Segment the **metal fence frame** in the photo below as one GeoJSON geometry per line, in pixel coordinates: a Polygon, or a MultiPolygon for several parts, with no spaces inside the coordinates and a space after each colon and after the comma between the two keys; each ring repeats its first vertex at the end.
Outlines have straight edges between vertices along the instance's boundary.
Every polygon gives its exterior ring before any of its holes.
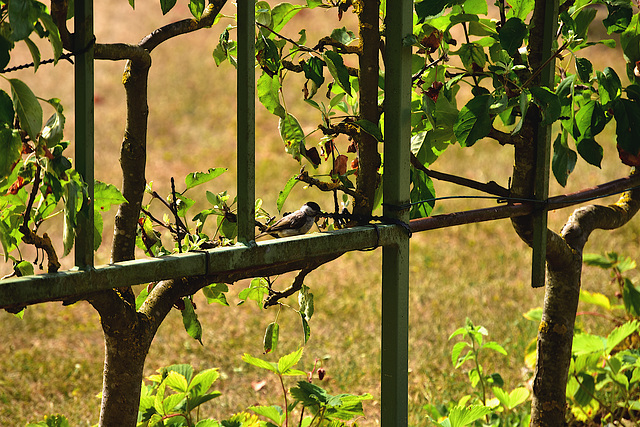
{"type": "MultiPolygon", "coordinates": [[[[406,426],[408,422],[408,350],[409,236],[401,225],[362,226],[335,231],[254,243],[255,157],[255,45],[254,0],[238,0],[237,136],[238,245],[156,258],[127,261],[99,267],[93,265],[93,205],[79,214],[75,250],[75,268],[69,271],[8,279],[0,282],[0,307],[12,307],[56,300],[76,300],[102,290],[182,277],[206,275],[237,275],[238,271],[253,269],[378,246],[382,248],[381,420],[384,427],[406,426]]],[[[409,175],[411,79],[411,48],[403,44],[403,39],[412,33],[412,0],[388,1],[386,21],[385,125],[383,198],[385,202],[383,216],[408,222],[408,213],[387,208],[406,205],[410,199],[409,175]]],[[[76,0],[74,5],[76,54],[75,69],[75,167],[88,185],[89,200],[93,200],[94,162],[94,105],[93,0],[76,0]]],[[[537,145],[538,150],[536,199],[547,202],[541,210],[521,203],[454,214],[449,218],[429,218],[411,221],[411,229],[417,231],[475,222],[532,214],[534,219],[534,240],[532,285],[544,285],[549,169],[550,125],[540,129],[537,145]]],[[[543,59],[550,58],[557,18],[558,0],[547,0],[551,6],[545,19],[545,43],[543,59]]],[[[553,67],[551,62],[542,76],[542,85],[549,86],[553,81],[553,67]]],[[[574,204],[570,195],[553,198],[568,205],[574,204]]],[[[605,195],[607,186],[600,190],[605,195]]]]}
{"type": "MultiPolygon", "coordinates": [[[[133,260],[100,267],[94,266],[93,249],[93,206],[79,216],[75,250],[75,268],[69,271],[10,279],[0,282],[0,306],[4,307],[55,300],[76,299],[101,290],[145,283],[159,280],[207,274],[222,274],[252,267],[273,265],[283,260],[304,259],[379,246],[383,246],[382,267],[382,322],[381,413],[383,426],[407,426],[408,378],[408,328],[409,236],[400,225],[379,225],[376,230],[370,227],[356,227],[344,230],[254,243],[255,157],[255,11],[253,0],[239,0],[238,5],[238,56],[237,139],[238,245],[193,253],[178,254],[161,258],[133,260]]],[[[409,164],[407,160],[410,147],[411,50],[402,43],[403,37],[412,33],[412,0],[398,0],[388,9],[387,24],[389,66],[386,71],[386,100],[384,157],[385,161],[383,198],[390,204],[403,205],[409,202],[409,164]]],[[[93,0],[76,0],[74,6],[75,49],[78,53],[75,63],[75,168],[88,184],[89,201],[93,199],[94,163],[94,102],[93,0]]],[[[408,221],[407,214],[385,209],[384,215],[408,221]]]]}

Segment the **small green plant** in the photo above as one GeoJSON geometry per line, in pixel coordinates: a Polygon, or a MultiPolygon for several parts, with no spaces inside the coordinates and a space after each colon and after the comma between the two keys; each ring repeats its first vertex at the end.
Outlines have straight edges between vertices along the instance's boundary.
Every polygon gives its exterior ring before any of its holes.
{"type": "Polygon", "coordinates": [[[179,364],[166,367],[158,370],[158,374],[147,377],[153,383],[149,385],[143,385],[138,418],[138,427],[167,426],[186,426],[211,427],[220,425],[212,420],[206,420],[198,421],[198,412],[199,406],[221,395],[220,391],[208,391],[219,376],[218,369],[207,369],[195,375],[193,367],[186,364],[179,364]]]}
{"type": "Polygon", "coordinates": [[[636,426],[639,420],[640,400],[640,352],[638,348],[640,321],[640,293],[630,278],[622,274],[635,268],[637,263],[628,257],[622,257],[613,251],[605,255],[585,254],[583,260],[585,264],[609,270],[612,278],[611,282],[615,287],[615,296],[610,298],[601,293],[582,290],[580,298],[583,303],[594,305],[605,310],[605,314],[592,311],[582,311],[583,315],[593,314],[609,319],[615,327],[606,337],[591,334],[586,331],[578,331],[573,339],[572,359],[567,386],[567,399],[571,409],[570,422],[612,423],[631,422],[636,426]]]}
{"type": "Polygon", "coordinates": [[[373,398],[370,394],[357,395],[345,394],[331,395],[321,387],[311,383],[311,374],[303,381],[298,381],[297,386],[287,391],[285,384],[285,377],[292,376],[307,376],[307,373],[293,368],[302,357],[303,349],[301,348],[296,351],[280,358],[277,363],[271,362],[245,354],[242,359],[247,363],[271,371],[277,375],[282,390],[283,406],[253,406],[248,409],[268,420],[265,424],[260,424],[266,427],[286,427],[294,425],[300,427],[317,427],[326,426],[337,427],[346,426],[345,422],[354,420],[358,417],[364,415],[362,402],[373,398]],[[300,404],[298,421],[293,420],[294,412],[300,404]],[[305,416],[306,411],[310,411],[312,415],[305,416]]]}
{"type": "Polygon", "coordinates": [[[42,421],[27,424],[26,427],[69,427],[70,425],[66,417],[62,415],[45,415],[42,421]]]}
{"type": "Polygon", "coordinates": [[[494,341],[485,341],[484,337],[488,336],[488,332],[485,327],[474,325],[472,321],[467,319],[465,326],[458,329],[451,334],[450,339],[460,335],[464,339],[454,344],[451,355],[453,363],[456,369],[471,364],[471,368],[468,372],[469,381],[475,391],[473,395],[465,395],[456,403],[438,407],[431,404],[425,405],[429,419],[437,425],[444,427],[460,427],[470,425],[486,425],[506,427],[528,426],[530,418],[529,409],[523,405],[529,398],[529,390],[523,387],[519,387],[509,392],[503,390],[504,382],[499,373],[486,374],[481,359],[490,351],[507,356],[507,352],[501,345],[494,341]],[[495,396],[490,399],[490,392],[495,396]]]}

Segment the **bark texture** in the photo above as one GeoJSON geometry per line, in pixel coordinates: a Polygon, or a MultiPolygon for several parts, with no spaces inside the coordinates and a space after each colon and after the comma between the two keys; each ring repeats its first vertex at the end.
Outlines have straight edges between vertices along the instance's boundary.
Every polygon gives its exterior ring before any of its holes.
{"type": "MultiPolygon", "coordinates": [[[[379,27],[379,0],[364,0],[359,3],[361,8],[358,12],[359,20],[359,37],[361,41],[360,48],[359,64],[360,72],[359,78],[360,84],[360,118],[378,125],[379,118],[378,99],[379,57],[380,38],[379,27]]],[[[378,183],[378,170],[381,163],[378,147],[378,141],[370,134],[360,131],[357,136],[359,167],[359,172],[356,183],[358,195],[355,201],[354,211],[355,215],[371,215],[375,193],[378,183]]]]}

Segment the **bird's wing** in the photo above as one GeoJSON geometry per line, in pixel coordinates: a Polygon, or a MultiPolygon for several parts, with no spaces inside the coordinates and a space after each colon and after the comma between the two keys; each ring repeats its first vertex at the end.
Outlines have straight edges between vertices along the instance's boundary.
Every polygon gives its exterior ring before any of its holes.
{"type": "Polygon", "coordinates": [[[265,231],[277,231],[285,229],[296,229],[302,227],[306,222],[306,214],[300,211],[296,211],[284,217],[271,226],[265,231]]]}

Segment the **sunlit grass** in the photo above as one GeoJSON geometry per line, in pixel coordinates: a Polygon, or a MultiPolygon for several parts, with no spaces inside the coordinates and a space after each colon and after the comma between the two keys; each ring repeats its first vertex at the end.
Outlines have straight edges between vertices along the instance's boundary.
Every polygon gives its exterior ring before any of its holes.
{"type": "MultiPolygon", "coordinates": [[[[487,370],[501,372],[509,389],[527,383],[532,373],[523,368],[523,351],[536,334],[536,325],[522,318],[522,313],[542,303],[544,290],[530,288],[530,250],[517,238],[508,219],[416,234],[411,241],[410,346],[410,425],[426,425],[422,405],[456,400],[471,391],[462,371],[452,371],[449,335],[468,318],[488,329],[492,339],[504,344],[510,355],[485,361],[487,370]]],[[[162,195],[167,193],[171,176],[180,183],[188,172],[222,166],[230,171],[206,186],[209,191],[235,190],[235,77],[228,63],[217,69],[210,55],[225,24],[224,20],[216,28],[176,39],[154,51],[150,83],[148,178],[162,195]]],[[[4,312],[0,317],[5,345],[0,346],[0,425],[20,425],[49,413],[65,413],[74,425],[89,425],[98,421],[103,345],[98,316],[87,303],[79,303],[70,307],[49,303],[29,308],[22,321],[4,312]]],[[[375,400],[364,405],[367,416],[359,425],[370,426],[378,424],[380,385],[381,250],[351,253],[309,275],[306,283],[316,295],[316,312],[311,321],[312,333],[300,367],[310,371],[317,357],[328,372],[325,386],[330,392],[373,393],[375,400]]],[[[275,308],[265,311],[252,302],[238,307],[237,293],[246,285],[245,281],[232,286],[228,298],[232,307],[208,306],[202,297],[196,297],[199,317],[204,327],[203,347],[185,334],[179,312],[174,310],[160,328],[147,358],[146,374],[171,363],[191,363],[197,370],[218,366],[223,374],[216,385],[224,395],[203,407],[202,415],[222,418],[254,404],[280,404],[275,379],[241,361],[243,352],[261,355],[264,327],[275,318],[275,308]],[[265,387],[255,392],[251,382],[267,380],[265,387]]],[[[121,86],[122,63],[97,63],[96,68],[96,178],[119,184],[118,154],[124,126],[124,92],[121,86]]],[[[257,105],[257,196],[265,199],[265,207],[275,214],[275,201],[282,186],[301,167],[283,151],[277,132],[277,119],[257,105]]],[[[481,181],[493,180],[506,187],[511,170],[512,150],[484,140],[471,149],[450,148],[433,167],[481,181]]],[[[166,22],[155,3],[148,6],[139,1],[134,14],[123,0],[122,4],[96,5],[98,41],[138,41],[160,22],[166,22]]],[[[42,70],[34,77],[30,70],[19,73],[42,98],[61,97],[67,114],[67,136],[73,141],[72,66],[61,63],[52,82],[42,70]]],[[[581,161],[566,190],[553,183],[551,194],[581,189],[628,173],[616,158],[614,143],[604,141],[606,161],[601,171],[581,161]]],[[[591,253],[614,250],[636,257],[639,228],[636,221],[619,231],[594,233],[586,249],[591,253]]],[[[273,359],[296,348],[302,339],[298,315],[287,308],[280,314],[282,345],[273,359]]],[[[288,106],[310,131],[318,117],[313,110],[294,102],[300,87],[287,88],[288,106]]],[[[307,199],[319,200],[325,209],[330,209],[330,198],[297,185],[284,209],[292,210],[307,199]]],[[[606,272],[586,269],[582,279],[584,288],[609,292],[606,272]]],[[[323,26],[331,28],[346,25],[328,14],[311,22],[309,12],[301,24],[309,27],[309,38],[323,26]]],[[[436,212],[448,212],[493,205],[493,202],[448,201],[439,203],[436,212]]],[[[105,244],[97,256],[98,263],[108,263],[112,221],[105,219],[105,244]]],[[[437,195],[474,194],[467,190],[436,181],[437,195]]],[[[550,227],[557,232],[572,210],[566,209],[549,214],[550,227]]],[[[287,287],[293,275],[279,277],[278,286],[287,287]]],[[[172,18],[187,16],[183,6],[172,18]]],[[[195,189],[190,196],[206,199],[195,189]]],[[[296,308],[295,297],[286,302],[296,308]]]]}

